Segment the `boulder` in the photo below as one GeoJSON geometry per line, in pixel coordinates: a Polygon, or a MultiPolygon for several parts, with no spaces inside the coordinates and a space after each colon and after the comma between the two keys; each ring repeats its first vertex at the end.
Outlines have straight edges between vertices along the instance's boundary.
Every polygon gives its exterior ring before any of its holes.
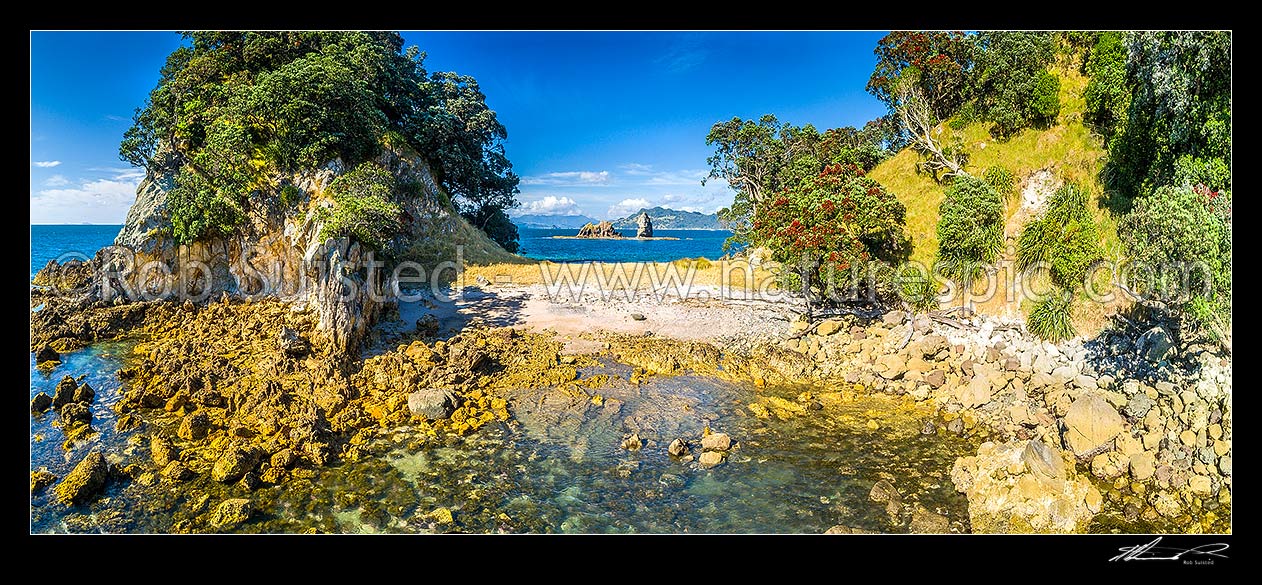
{"type": "Polygon", "coordinates": [[[956,399],[966,408],[973,408],[984,405],[990,401],[992,394],[992,387],[990,382],[985,376],[977,375],[966,385],[960,386],[956,392],[956,399]]]}
{"type": "Polygon", "coordinates": [[[75,391],[73,397],[74,402],[89,404],[94,401],[95,395],[95,391],[87,384],[85,383],[78,386],[75,391]]]}
{"type": "Polygon", "coordinates": [[[1123,410],[1126,415],[1134,419],[1139,419],[1144,418],[1147,414],[1155,405],[1154,401],[1145,394],[1141,393],[1137,393],[1130,398],[1123,410]]]}
{"type": "Polygon", "coordinates": [[[1173,348],[1173,343],[1168,332],[1160,326],[1155,326],[1144,333],[1136,340],[1136,346],[1141,357],[1147,361],[1155,363],[1167,358],[1173,348]]]}
{"type": "Polygon", "coordinates": [[[648,238],[653,237],[653,229],[651,220],[647,213],[642,213],[638,219],[637,237],[642,238],[648,238]]]}
{"type": "Polygon", "coordinates": [[[950,521],[944,516],[931,511],[918,504],[913,512],[908,528],[908,532],[914,534],[944,534],[950,532],[950,521]]]}
{"type": "Polygon", "coordinates": [[[105,486],[108,475],[108,465],[100,451],[94,450],[84,457],[62,481],[54,489],[57,500],[62,503],[69,505],[85,503],[105,486]]]}
{"type": "Polygon", "coordinates": [[[241,447],[235,447],[227,450],[215,463],[211,472],[211,479],[223,483],[231,482],[238,479],[254,466],[254,458],[251,453],[241,447]]]}
{"type": "Polygon", "coordinates": [[[881,377],[887,380],[895,380],[901,378],[906,372],[906,363],[901,355],[897,354],[888,354],[878,357],[876,369],[881,377]]]}
{"type": "Polygon", "coordinates": [[[1031,440],[1026,445],[1022,452],[1021,458],[1028,470],[1033,473],[1049,478],[1063,479],[1066,475],[1067,466],[1060,451],[1040,441],[1031,440]]]}
{"type": "Polygon", "coordinates": [[[177,431],[177,436],[182,439],[187,440],[199,440],[206,437],[211,427],[211,422],[207,414],[199,411],[184,416],[177,431]]]}
{"type": "Polygon", "coordinates": [[[1116,479],[1126,473],[1129,467],[1129,457],[1118,452],[1110,450],[1099,454],[1094,457],[1091,462],[1091,468],[1092,474],[1101,479],[1110,480],[1116,479]]]}
{"type": "Polygon", "coordinates": [[[454,399],[448,391],[435,388],[422,388],[408,395],[407,402],[410,412],[414,415],[432,420],[447,419],[455,409],[454,399]]]}
{"type": "Polygon", "coordinates": [[[724,454],[722,452],[714,451],[707,451],[702,453],[698,460],[699,465],[703,468],[710,468],[715,467],[723,463],[725,458],[724,454]]]}
{"type": "Polygon", "coordinates": [[[195,476],[195,473],[190,470],[182,463],[178,461],[171,461],[163,467],[161,471],[162,476],[172,481],[179,482],[185,481],[195,476]]]}
{"type": "Polygon", "coordinates": [[[67,404],[74,402],[74,395],[79,385],[72,376],[66,375],[61,380],[56,387],[53,397],[52,407],[58,409],[67,404]]]}
{"type": "Polygon", "coordinates": [[[90,424],[92,417],[90,408],[82,403],[76,402],[72,402],[61,407],[58,414],[65,428],[69,428],[83,424],[90,424]]]}
{"type": "Polygon", "coordinates": [[[155,434],[150,439],[150,444],[151,456],[156,466],[161,467],[166,467],[169,463],[178,459],[178,452],[172,442],[164,437],[155,434]]]}
{"type": "Polygon", "coordinates": [[[48,411],[52,406],[54,399],[44,392],[39,392],[31,400],[31,412],[34,414],[42,413],[48,411]]]}
{"type": "Polygon", "coordinates": [[[36,352],[36,360],[37,364],[48,362],[60,362],[60,354],[48,344],[42,344],[36,352]]]}
{"type": "Polygon", "coordinates": [[[1072,451],[1080,458],[1089,456],[1110,445],[1114,438],[1124,430],[1124,421],[1114,408],[1099,396],[1088,394],[1073,402],[1066,413],[1064,420],[1065,426],[1065,441],[1072,451]]]}
{"type": "MultiPolygon", "coordinates": [[[[1102,502],[1101,495],[1088,479],[1080,476],[1072,466],[1064,465],[1064,477],[1049,476],[1044,472],[1030,469],[1028,453],[1039,459],[1043,458],[1042,447],[1031,448],[1029,441],[1004,443],[987,442],[982,444],[976,455],[957,459],[950,473],[951,480],[957,490],[967,495],[969,523],[974,533],[1072,533],[1085,532],[1102,502]]],[[[1065,458],[1057,449],[1047,447],[1051,458],[1065,458]]]]}
{"type": "Polygon", "coordinates": [[[728,451],[731,447],[731,438],[725,433],[712,433],[702,438],[702,448],[707,451],[728,451]]]}
{"type": "Polygon", "coordinates": [[[435,315],[431,314],[426,314],[416,320],[416,328],[417,334],[423,337],[434,337],[438,335],[440,327],[439,321],[435,315]]]}
{"type": "Polygon", "coordinates": [[[688,453],[688,444],[679,438],[675,438],[668,446],[668,452],[671,456],[680,457],[688,453]]]}
{"type": "Polygon", "coordinates": [[[945,374],[942,370],[936,369],[926,373],[924,380],[928,385],[935,389],[939,388],[946,382],[945,374]]]}
{"type": "Polygon", "coordinates": [[[211,514],[209,521],[212,526],[217,529],[229,529],[234,528],[248,520],[252,512],[251,501],[243,498],[227,499],[220,503],[211,514]]]}
{"type": "Polygon", "coordinates": [[[906,312],[900,310],[896,310],[885,313],[882,317],[882,321],[886,326],[891,327],[901,324],[906,320],[907,316],[906,312]]]}
{"type": "Polygon", "coordinates": [[[834,319],[826,319],[817,326],[815,333],[820,336],[829,336],[834,334],[840,330],[843,324],[838,320],[834,319]]]}
{"type": "Polygon", "coordinates": [[[1129,458],[1129,470],[1136,481],[1145,481],[1153,477],[1156,467],[1156,459],[1155,454],[1151,451],[1143,451],[1143,452],[1132,454],[1129,458]]]}

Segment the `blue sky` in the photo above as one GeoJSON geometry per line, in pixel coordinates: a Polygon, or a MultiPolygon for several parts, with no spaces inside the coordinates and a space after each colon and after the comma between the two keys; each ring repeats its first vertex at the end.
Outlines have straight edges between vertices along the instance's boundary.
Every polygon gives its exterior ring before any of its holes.
{"type": "MultiPolygon", "coordinates": [[[[872,52],[882,32],[711,33],[553,32],[404,32],[405,39],[428,53],[428,70],[449,70],[475,76],[508,132],[507,152],[522,180],[519,208],[512,213],[581,213],[598,218],[620,217],[643,206],[657,205],[710,213],[732,202],[732,193],[722,182],[700,185],[711,150],[703,142],[710,126],[716,121],[774,113],[782,120],[825,128],[861,124],[883,113],[883,106],[863,90],[876,59],[872,52]]],[[[117,146],[132,114],[155,84],[166,55],[181,43],[179,35],[167,32],[52,32],[31,34],[31,223],[122,223],[142,173],[117,159],[117,146]]]]}

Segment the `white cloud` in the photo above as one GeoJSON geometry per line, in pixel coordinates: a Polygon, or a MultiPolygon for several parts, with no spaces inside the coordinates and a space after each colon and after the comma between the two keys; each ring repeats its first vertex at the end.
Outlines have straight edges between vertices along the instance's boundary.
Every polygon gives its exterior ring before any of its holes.
{"type": "Polygon", "coordinates": [[[652,165],[636,163],[629,163],[618,166],[623,170],[626,175],[635,176],[640,176],[650,174],[652,170],[652,165]]]}
{"type": "Polygon", "coordinates": [[[61,164],[61,161],[57,160],[50,161],[34,161],[32,164],[37,167],[44,168],[48,168],[55,167],[61,164]]]}
{"type": "Polygon", "coordinates": [[[50,177],[45,181],[45,185],[52,187],[58,187],[68,185],[70,182],[63,175],[57,174],[50,177]]]}
{"type": "Polygon", "coordinates": [[[610,207],[606,215],[611,218],[619,218],[627,216],[643,208],[653,207],[648,200],[644,198],[627,198],[610,207]]]}
{"type": "Polygon", "coordinates": [[[81,182],[77,188],[61,188],[47,189],[31,194],[31,224],[62,223],[98,223],[113,224],[122,223],[130,206],[134,200],[140,176],[119,176],[109,179],[100,179],[81,182]]]}
{"type": "Polygon", "coordinates": [[[552,185],[556,186],[577,185],[589,186],[594,185],[602,185],[608,183],[610,178],[610,172],[603,171],[575,171],[553,172],[542,175],[522,177],[521,185],[552,185]]]}
{"type": "Polygon", "coordinates": [[[575,200],[569,197],[546,196],[538,200],[525,202],[515,210],[515,215],[583,215],[575,200]]]}

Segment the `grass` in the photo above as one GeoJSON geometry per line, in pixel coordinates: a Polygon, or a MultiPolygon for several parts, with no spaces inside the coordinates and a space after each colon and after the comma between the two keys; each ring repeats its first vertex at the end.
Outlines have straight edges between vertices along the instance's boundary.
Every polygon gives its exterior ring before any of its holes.
{"type": "MultiPolygon", "coordinates": [[[[1118,218],[1105,205],[1105,194],[1099,180],[1099,172],[1106,156],[1102,142],[1082,122],[1085,103],[1082,94],[1088,79],[1079,72],[1077,63],[1061,62],[1054,69],[1060,79],[1061,112],[1056,125],[1046,129],[1024,129],[1005,141],[997,141],[989,134],[989,122],[972,123],[957,131],[944,124],[937,138],[944,144],[949,144],[958,134],[971,156],[965,170],[979,178],[990,166],[999,165],[1011,171],[1016,178],[1018,192],[1024,185],[1024,180],[1035,171],[1047,169],[1060,180],[1076,182],[1088,195],[1106,257],[1114,259],[1121,249],[1117,233],[1118,218]]],[[[897,196],[907,209],[906,226],[913,245],[911,260],[930,265],[938,248],[936,230],[944,189],[929,175],[916,173],[917,154],[910,149],[905,150],[877,166],[869,175],[897,196]]],[[[1098,331],[1111,307],[1089,302],[1079,304],[1073,324],[1082,333],[1098,331]]],[[[1015,313],[1019,307],[1000,296],[980,305],[979,310],[994,314],[1015,313]]],[[[1020,196],[1009,201],[1007,212],[1010,221],[1021,205],[1020,196]]],[[[1009,225],[1008,234],[1019,234],[1020,226],[1009,225]]]]}

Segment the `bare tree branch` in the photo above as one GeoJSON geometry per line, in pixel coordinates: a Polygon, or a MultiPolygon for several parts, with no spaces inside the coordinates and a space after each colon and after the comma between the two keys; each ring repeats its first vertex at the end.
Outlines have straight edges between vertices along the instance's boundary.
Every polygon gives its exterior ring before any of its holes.
{"type": "Polygon", "coordinates": [[[936,177],[940,171],[944,177],[963,176],[970,175],[964,170],[958,155],[948,153],[934,140],[932,135],[937,126],[938,121],[931,108],[929,102],[912,82],[898,83],[896,110],[902,125],[910,137],[913,148],[927,159],[921,163],[921,168],[928,170],[936,177]]]}

